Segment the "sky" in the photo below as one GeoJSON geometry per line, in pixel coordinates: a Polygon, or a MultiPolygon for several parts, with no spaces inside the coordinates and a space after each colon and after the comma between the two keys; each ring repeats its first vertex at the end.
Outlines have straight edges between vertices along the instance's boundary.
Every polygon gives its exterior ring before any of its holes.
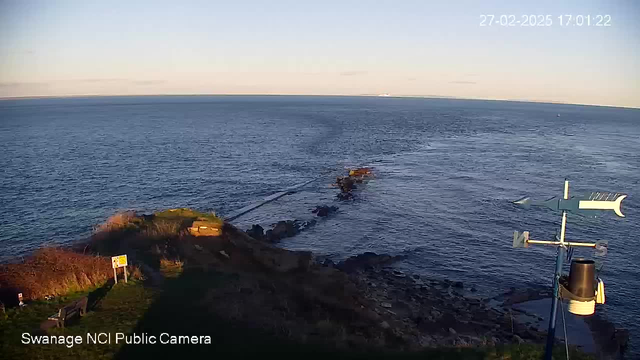
{"type": "Polygon", "coordinates": [[[480,99],[522,100],[635,107],[640,107],[640,3],[632,0],[530,1],[373,1],[328,0],[318,1],[188,1],[93,1],[89,0],[61,1],[0,0],[0,97],[99,95],[194,94],[283,94],[344,95],[441,96],[480,99]],[[550,15],[551,26],[521,26],[527,15],[550,15]],[[583,26],[560,24],[559,15],[571,15],[574,24],[582,14],[583,26]],[[513,26],[499,26],[500,15],[513,15],[513,26]],[[482,15],[495,15],[493,26],[480,26],[482,15]],[[610,15],[609,26],[595,26],[599,16],[610,15]]]}

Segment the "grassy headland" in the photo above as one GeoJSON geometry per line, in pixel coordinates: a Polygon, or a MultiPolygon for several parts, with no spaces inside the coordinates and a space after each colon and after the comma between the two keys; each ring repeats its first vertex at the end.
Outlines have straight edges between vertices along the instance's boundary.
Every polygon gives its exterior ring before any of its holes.
{"type": "MultiPolygon", "coordinates": [[[[29,293],[27,307],[10,307],[0,321],[1,351],[10,358],[34,359],[79,358],[85,359],[169,357],[210,358],[214,354],[242,356],[270,353],[302,354],[313,357],[328,355],[338,357],[460,359],[540,359],[543,345],[485,341],[480,345],[460,345],[429,343],[426,348],[419,342],[422,335],[365,295],[353,277],[335,268],[315,264],[310,253],[284,250],[254,239],[214,215],[186,209],[176,209],[145,216],[128,213],[117,214],[98,228],[90,241],[72,250],[46,249],[36,253],[22,264],[3,265],[0,288],[29,293]],[[60,345],[22,345],[21,333],[37,334],[41,322],[61,306],[78,297],[89,295],[89,313],[66,328],[45,330],[48,335],[81,335],[86,341],[86,334],[95,332],[158,335],[165,333],[176,335],[211,336],[212,345],[137,345],[131,344],[89,345],[85,343],[68,348],[60,345]],[[109,280],[113,276],[108,256],[124,254],[137,269],[133,282],[113,286],[109,280]],[[220,236],[192,236],[187,229],[195,219],[223,228],[220,236]],[[57,295],[53,300],[43,300],[44,295],[57,295]],[[24,272],[29,274],[24,281],[20,279],[24,272]]],[[[591,357],[573,350],[572,359],[586,359],[591,357]]],[[[564,348],[559,347],[557,358],[564,358],[564,348]]]]}

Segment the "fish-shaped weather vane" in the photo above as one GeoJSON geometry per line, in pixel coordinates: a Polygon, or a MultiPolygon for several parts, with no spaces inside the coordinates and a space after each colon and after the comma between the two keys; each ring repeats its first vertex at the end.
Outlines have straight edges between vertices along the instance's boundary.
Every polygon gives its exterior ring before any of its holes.
{"type": "Polygon", "coordinates": [[[567,211],[576,214],[588,215],[596,211],[613,210],[618,217],[625,217],[621,209],[622,201],[628,196],[624,194],[605,192],[593,192],[587,197],[573,197],[569,199],[565,199],[558,197],[554,197],[550,199],[542,201],[533,201],[528,196],[514,202],[516,204],[526,208],[533,206],[537,206],[546,207],[555,211],[567,211]]]}

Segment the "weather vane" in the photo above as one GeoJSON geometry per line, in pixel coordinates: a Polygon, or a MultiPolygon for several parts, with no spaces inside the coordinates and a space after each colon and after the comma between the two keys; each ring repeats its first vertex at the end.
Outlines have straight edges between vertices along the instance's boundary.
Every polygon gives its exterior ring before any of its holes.
{"type": "Polygon", "coordinates": [[[563,259],[567,250],[570,259],[572,252],[572,247],[590,247],[596,249],[596,256],[604,256],[607,252],[608,241],[598,241],[594,243],[565,241],[566,226],[568,213],[587,215],[595,211],[612,210],[618,217],[625,217],[621,208],[621,202],[628,196],[620,193],[594,192],[589,197],[575,198],[569,198],[569,182],[565,179],[564,186],[564,193],[562,198],[555,197],[549,200],[536,202],[527,197],[514,202],[516,204],[524,207],[537,206],[545,207],[555,211],[562,211],[562,219],[560,233],[555,240],[530,240],[528,231],[514,232],[513,243],[513,248],[527,247],[531,245],[551,245],[557,247],[556,265],[553,286],[553,295],[545,354],[545,360],[551,360],[552,350],[555,338],[555,329],[558,300],[561,297],[569,300],[569,312],[579,315],[592,315],[595,311],[595,303],[605,303],[603,281],[598,279],[597,291],[594,284],[595,262],[591,260],[577,259],[572,262],[568,282],[568,288],[559,282],[562,272],[563,259]]]}

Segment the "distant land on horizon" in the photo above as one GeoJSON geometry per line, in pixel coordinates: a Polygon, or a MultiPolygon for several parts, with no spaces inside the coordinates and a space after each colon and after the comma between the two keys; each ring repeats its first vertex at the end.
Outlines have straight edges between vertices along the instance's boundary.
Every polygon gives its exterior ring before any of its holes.
{"type": "Polygon", "coordinates": [[[558,101],[523,99],[505,99],[483,98],[471,98],[442,95],[399,95],[389,94],[387,97],[380,94],[308,94],[264,93],[249,94],[225,93],[193,93],[187,94],[169,93],[167,94],[148,94],[132,95],[130,94],[122,95],[80,94],[66,95],[45,95],[23,96],[1,96],[0,101],[15,100],[42,99],[54,99],[81,98],[138,97],[151,97],[174,96],[178,97],[215,96],[238,96],[236,97],[263,96],[316,97],[369,97],[392,98],[411,98],[434,99],[468,100],[479,101],[498,101],[546,104],[588,106],[640,110],[640,107],[628,106],[621,106],[602,104],[576,103],[570,103],[558,101]]]}

